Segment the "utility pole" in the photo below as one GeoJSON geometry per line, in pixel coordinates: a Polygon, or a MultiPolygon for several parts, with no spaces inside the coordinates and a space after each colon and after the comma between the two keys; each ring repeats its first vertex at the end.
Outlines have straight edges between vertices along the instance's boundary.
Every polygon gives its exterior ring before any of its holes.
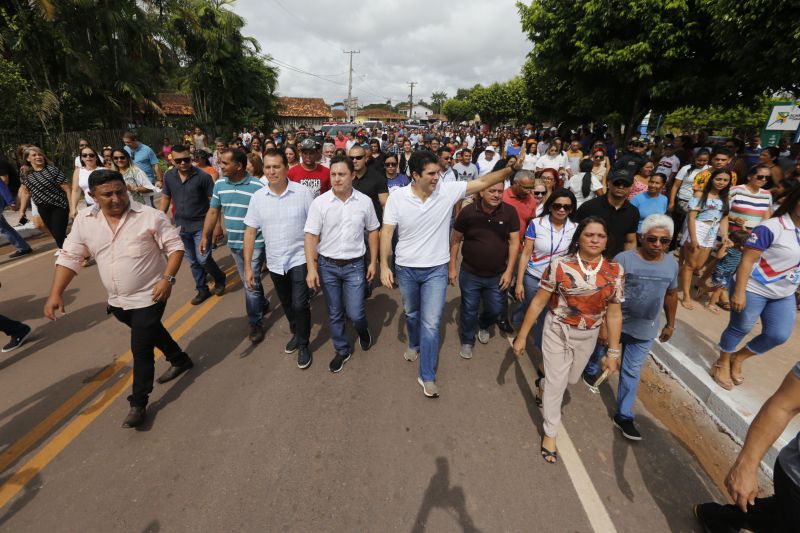
{"type": "Polygon", "coordinates": [[[348,51],[343,50],[344,54],[350,54],[349,63],[349,77],[348,84],[347,109],[348,121],[352,122],[353,120],[352,90],[353,58],[353,54],[357,54],[361,52],[352,50],[348,51]]]}
{"type": "Polygon", "coordinates": [[[416,84],[419,84],[416,82],[406,82],[408,83],[410,87],[409,104],[409,119],[413,118],[412,117],[413,103],[413,89],[416,84]]]}

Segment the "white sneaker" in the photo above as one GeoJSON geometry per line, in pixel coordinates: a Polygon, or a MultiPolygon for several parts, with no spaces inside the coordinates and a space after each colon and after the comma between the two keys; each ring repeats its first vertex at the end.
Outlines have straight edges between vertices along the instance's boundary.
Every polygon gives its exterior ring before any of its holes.
{"type": "Polygon", "coordinates": [[[473,355],[473,346],[469,344],[462,344],[461,347],[459,354],[462,358],[467,359],[471,359],[473,355]]]}
{"type": "Polygon", "coordinates": [[[419,351],[411,348],[409,346],[404,353],[404,357],[407,361],[412,362],[416,361],[419,355],[419,351]]]}
{"type": "Polygon", "coordinates": [[[439,393],[438,388],[435,383],[436,382],[430,381],[423,381],[421,377],[418,377],[418,383],[422,386],[425,396],[431,398],[439,398],[439,393]]]}
{"type": "Polygon", "coordinates": [[[484,329],[479,329],[477,336],[479,342],[483,344],[487,344],[489,341],[490,337],[490,333],[488,330],[484,329]]]}
{"type": "Polygon", "coordinates": [[[58,249],[57,249],[54,254],[55,257],[59,257],[60,255],[60,251],[62,250],[58,249]]]}

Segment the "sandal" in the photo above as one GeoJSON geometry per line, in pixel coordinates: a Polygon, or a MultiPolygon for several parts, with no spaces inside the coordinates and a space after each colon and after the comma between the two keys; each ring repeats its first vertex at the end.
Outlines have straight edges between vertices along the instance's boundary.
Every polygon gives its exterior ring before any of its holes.
{"type": "Polygon", "coordinates": [[[732,357],[731,364],[731,377],[733,384],[737,386],[742,384],[744,381],[744,377],[741,372],[741,363],[739,366],[739,372],[734,376],[734,364],[736,360],[736,357],[732,357]]]}
{"type": "MultiPolygon", "coordinates": [[[[717,370],[724,368],[720,363],[714,363],[710,369],[709,372],[710,375],[719,386],[726,390],[733,390],[733,382],[726,382],[721,379],[718,375],[717,370]]],[[[728,372],[730,375],[730,365],[728,365],[728,372]]]]}
{"type": "Polygon", "coordinates": [[[558,452],[556,451],[547,450],[542,444],[541,449],[541,454],[543,458],[547,463],[555,465],[558,461],[558,452]]]}
{"type": "Polygon", "coordinates": [[[726,311],[730,311],[730,303],[728,302],[721,302],[717,304],[719,308],[720,308],[726,311]]]}
{"type": "Polygon", "coordinates": [[[704,306],[708,311],[714,314],[719,314],[720,312],[720,308],[716,305],[711,305],[707,303],[704,306]]]}
{"type": "Polygon", "coordinates": [[[542,385],[543,376],[536,379],[535,382],[536,391],[535,392],[535,402],[538,407],[542,408],[543,404],[543,400],[542,398],[543,394],[542,385]]]}

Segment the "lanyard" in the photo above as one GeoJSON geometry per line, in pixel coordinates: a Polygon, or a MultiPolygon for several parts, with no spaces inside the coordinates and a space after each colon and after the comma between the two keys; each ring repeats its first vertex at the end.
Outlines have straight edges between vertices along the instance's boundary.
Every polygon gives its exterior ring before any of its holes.
{"type": "MultiPolygon", "coordinates": [[[[553,243],[554,241],[552,220],[550,216],[547,217],[550,223],[550,254],[548,264],[548,269],[552,262],[554,252],[553,243]]],[[[555,248],[555,251],[558,251],[563,241],[564,236],[566,232],[566,226],[567,222],[566,219],[562,228],[561,236],[558,244],[555,248]]]]}

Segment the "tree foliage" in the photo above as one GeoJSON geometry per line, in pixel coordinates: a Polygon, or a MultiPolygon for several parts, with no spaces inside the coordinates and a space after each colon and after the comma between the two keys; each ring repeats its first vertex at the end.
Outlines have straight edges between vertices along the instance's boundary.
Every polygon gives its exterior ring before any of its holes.
{"type": "Polygon", "coordinates": [[[538,116],[558,120],[607,122],[614,128],[624,125],[629,136],[648,111],[667,112],[686,106],[705,108],[711,105],[747,105],[767,91],[778,89],[796,89],[799,81],[797,54],[800,31],[796,26],[798,2],[781,3],[795,14],[777,12],[776,4],[760,0],[580,0],[566,3],[557,0],[535,0],[527,4],[518,3],[523,28],[533,45],[523,72],[527,96],[538,116]],[[756,43],[749,53],[743,54],[742,43],[751,39],[756,43]],[[773,46],[779,50],[778,57],[772,57],[773,46]]]}
{"type": "Polygon", "coordinates": [[[258,54],[257,43],[241,34],[245,21],[231,10],[232,0],[105,0],[99,3],[80,0],[10,0],[0,5],[0,55],[20,67],[20,74],[28,83],[38,105],[38,116],[46,116],[48,110],[54,111],[48,119],[41,122],[43,128],[82,129],[94,127],[124,126],[142,122],[148,114],[156,120],[161,114],[157,95],[162,92],[184,92],[192,95],[198,124],[224,126],[238,124],[246,118],[264,124],[272,117],[277,73],[258,54]]]}
{"type": "Polygon", "coordinates": [[[452,122],[457,122],[472,121],[475,115],[475,111],[470,101],[453,98],[445,101],[442,105],[442,113],[452,122]]]}
{"type": "Polygon", "coordinates": [[[442,113],[442,107],[444,103],[447,99],[447,94],[443,91],[434,91],[431,96],[431,101],[434,107],[435,113],[442,113]]]}
{"type": "Polygon", "coordinates": [[[726,106],[711,106],[704,108],[692,106],[680,108],[668,114],[664,119],[664,126],[668,129],[674,128],[683,131],[696,132],[700,130],[709,130],[720,133],[730,133],[737,129],[743,129],[750,133],[760,130],[767,120],[772,99],[762,97],[752,106],[739,105],[730,107],[726,106]]]}
{"type": "Polygon", "coordinates": [[[456,97],[445,101],[443,105],[443,112],[450,120],[459,122],[473,119],[475,114],[479,114],[481,121],[493,126],[503,122],[516,122],[529,119],[531,112],[531,107],[526,95],[526,88],[523,79],[518,76],[508,81],[501,83],[497,82],[485,87],[481,85],[477,85],[469,89],[458,89],[456,97]]]}

